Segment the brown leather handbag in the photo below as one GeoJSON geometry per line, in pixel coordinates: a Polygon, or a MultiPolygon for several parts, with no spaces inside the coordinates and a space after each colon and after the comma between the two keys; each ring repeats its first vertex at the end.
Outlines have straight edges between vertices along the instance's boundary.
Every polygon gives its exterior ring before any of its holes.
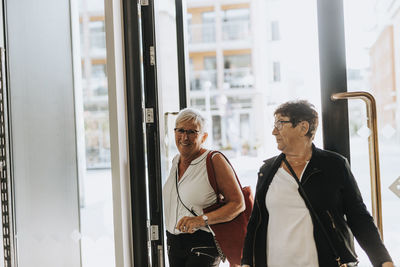
{"type": "Polygon", "coordinates": [[[214,168],[211,159],[214,154],[219,153],[223,156],[232,168],[234,172],[244,197],[246,207],[244,211],[231,221],[212,225],[210,225],[213,232],[214,239],[220,254],[223,252],[222,259],[227,258],[231,266],[236,265],[240,265],[245,236],[247,231],[247,226],[253,207],[254,200],[250,186],[242,187],[236,173],[228,159],[220,151],[210,151],[207,156],[206,163],[209,181],[217,196],[217,202],[211,206],[204,209],[204,213],[210,212],[219,208],[225,204],[223,195],[219,190],[217,185],[214,168]]]}

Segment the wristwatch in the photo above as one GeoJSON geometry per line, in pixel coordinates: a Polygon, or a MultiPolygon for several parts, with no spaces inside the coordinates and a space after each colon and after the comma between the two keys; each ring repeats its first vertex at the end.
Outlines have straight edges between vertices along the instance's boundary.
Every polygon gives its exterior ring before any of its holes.
{"type": "Polygon", "coordinates": [[[205,222],[206,225],[204,226],[208,226],[208,216],[206,216],[205,213],[202,217],[202,218],[205,222]]]}

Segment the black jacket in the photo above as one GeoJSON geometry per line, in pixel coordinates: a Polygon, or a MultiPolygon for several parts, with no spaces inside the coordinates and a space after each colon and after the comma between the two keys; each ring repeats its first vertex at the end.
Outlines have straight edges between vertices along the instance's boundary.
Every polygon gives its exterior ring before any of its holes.
{"type": "MultiPolygon", "coordinates": [[[[364,204],[356,182],[352,174],[347,160],[342,156],[336,153],[319,149],[313,145],[313,151],[311,159],[301,179],[301,183],[311,204],[321,221],[343,263],[357,261],[353,243],[353,234],[372,262],[373,266],[380,266],[383,262],[392,261],[382,241],[372,218],[364,204]]],[[[266,243],[268,220],[269,215],[265,203],[265,199],[269,186],[285,155],[281,153],[279,156],[266,160],[259,172],[253,211],[248,225],[243,252],[242,264],[247,264],[253,267],[267,267],[266,250],[266,243]]],[[[312,216],[314,228],[314,235],[320,267],[338,267],[333,252],[322,229],[312,216]]]]}

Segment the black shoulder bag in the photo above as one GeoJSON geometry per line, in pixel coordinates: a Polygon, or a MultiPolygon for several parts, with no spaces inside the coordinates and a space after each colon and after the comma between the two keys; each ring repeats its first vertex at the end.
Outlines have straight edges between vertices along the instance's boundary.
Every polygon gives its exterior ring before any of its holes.
{"type": "Polygon", "coordinates": [[[305,203],[311,214],[314,218],[321,228],[335,257],[335,259],[339,267],[344,267],[357,266],[357,262],[354,266],[354,263],[349,264],[341,262],[341,259],[334,246],[332,241],[327,232],[319,217],[313,208],[296,174],[291,166],[286,159],[287,158],[283,158],[284,163],[285,163],[299,187],[299,192],[303,199],[304,199],[305,203]]]}

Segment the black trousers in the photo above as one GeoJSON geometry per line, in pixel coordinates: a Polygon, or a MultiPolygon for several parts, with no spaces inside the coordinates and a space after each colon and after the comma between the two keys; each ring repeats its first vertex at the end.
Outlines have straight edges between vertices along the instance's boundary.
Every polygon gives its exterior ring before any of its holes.
{"type": "Polygon", "coordinates": [[[218,267],[220,263],[220,257],[217,250],[213,239],[212,234],[204,231],[199,230],[192,234],[184,234],[174,235],[167,232],[167,241],[168,255],[170,267],[218,267]]]}

